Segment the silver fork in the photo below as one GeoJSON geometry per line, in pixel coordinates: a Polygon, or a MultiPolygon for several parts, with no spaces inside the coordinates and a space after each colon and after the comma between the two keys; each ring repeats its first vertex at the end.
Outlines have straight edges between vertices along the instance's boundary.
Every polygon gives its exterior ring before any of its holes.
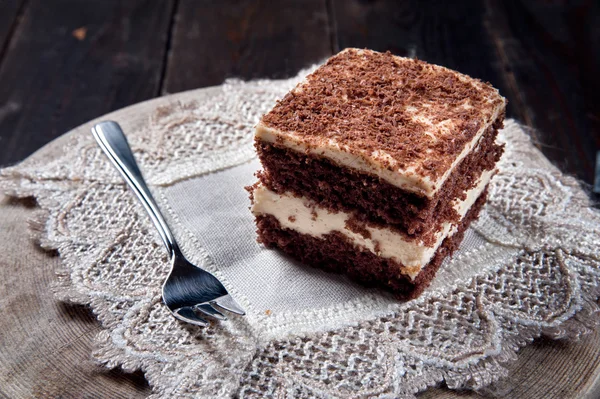
{"type": "Polygon", "coordinates": [[[119,125],[112,121],[106,121],[95,125],[91,130],[100,147],[112,162],[141,202],[158,230],[161,238],[169,253],[172,266],[170,273],[162,288],[162,295],[163,301],[175,318],[195,325],[204,326],[210,324],[204,317],[208,316],[221,320],[227,320],[226,316],[217,309],[223,309],[241,315],[245,315],[244,310],[238,305],[218,279],[208,272],[189,262],[183,255],[146,184],[123,132],[119,125]]]}

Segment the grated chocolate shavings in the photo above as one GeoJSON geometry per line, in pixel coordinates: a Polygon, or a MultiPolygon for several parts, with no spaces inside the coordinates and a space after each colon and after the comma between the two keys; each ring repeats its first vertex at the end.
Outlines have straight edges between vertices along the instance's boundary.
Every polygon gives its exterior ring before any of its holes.
{"type": "Polygon", "coordinates": [[[343,145],[344,150],[367,158],[375,158],[388,169],[411,168],[418,174],[436,179],[449,169],[453,162],[482,126],[491,123],[496,111],[505,106],[505,99],[489,84],[448,69],[421,61],[368,50],[348,49],[332,57],[280,101],[261,121],[265,126],[312,140],[332,140],[343,145]],[[392,160],[386,157],[378,157],[374,151],[386,153],[392,160]]]}

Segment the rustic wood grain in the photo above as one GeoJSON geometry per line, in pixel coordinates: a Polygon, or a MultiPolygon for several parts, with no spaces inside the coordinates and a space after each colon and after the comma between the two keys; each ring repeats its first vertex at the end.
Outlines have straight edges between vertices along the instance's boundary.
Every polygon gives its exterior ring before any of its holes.
{"type": "Polygon", "coordinates": [[[13,34],[10,46],[0,66],[0,166],[20,160],[39,147],[79,124],[112,110],[153,97],[157,94],[173,1],[127,0],[54,0],[51,5],[45,0],[29,0],[22,20],[13,34]]]}
{"type": "MultiPolygon", "coordinates": [[[[91,360],[92,340],[100,328],[86,307],[63,305],[52,297],[51,286],[56,279],[55,273],[60,267],[60,259],[56,254],[40,250],[31,240],[27,224],[37,210],[33,201],[0,200],[0,241],[4,244],[0,255],[0,350],[0,398],[140,398],[150,394],[149,387],[144,383],[141,373],[127,374],[115,370],[107,371],[95,365],[91,360]]],[[[508,379],[496,385],[495,389],[486,391],[484,397],[531,399],[545,398],[566,399],[598,399],[600,391],[600,330],[577,342],[539,339],[534,344],[521,349],[515,363],[509,366],[510,373],[508,379]]],[[[119,111],[109,117],[128,125],[133,120],[144,120],[149,110],[164,104],[171,98],[119,111]]],[[[36,155],[37,162],[44,163],[56,158],[64,149],[71,137],[62,137],[36,155]]],[[[472,392],[458,392],[440,388],[421,393],[421,398],[470,398],[481,397],[472,392]]],[[[74,134],[88,134],[89,124],[78,129],[74,134]]],[[[189,93],[181,101],[187,101],[197,94],[189,93]]]]}
{"type": "Polygon", "coordinates": [[[580,1],[573,4],[562,2],[501,0],[448,2],[410,0],[398,2],[390,0],[368,2],[359,0],[332,0],[334,21],[337,28],[337,48],[366,47],[382,51],[389,50],[397,55],[413,56],[457,70],[490,82],[509,100],[508,115],[538,130],[537,138],[546,155],[568,173],[573,173],[589,183],[593,182],[593,166],[596,150],[600,148],[600,73],[600,36],[597,28],[600,21],[600,4],[592,1],[580,1]]]}
{"type": "Polygon", "coordinates": [[[507,78],[512,90],[518,92],[515,111],[520,120],[538,131],[534,133],[543,152],[566,172],[574,174],[588,183],[593,183],[595,155],[600,146],[600,32],[598,28],[600,21],[600,5],[597,1],[551,2],[540,0],[518,1],[486,0],[488,12],[486,23],[495,41],[498,55],[507,73],[507,78]]]}
{"type": "Polygon", "coordinates": [[[506,87],[500,64],[497,59],[492,38],[488,34],[484,24],[485,6],[478,0],[468,0],[457,2],[410,0],[403,1],[385,0],[368,2],[359,0],[332,0],[333,19],[337,28],[337,48],[342,49],[348,47],[368,48],[380,51],[389,51],[397,55],[414,57],[451,68],[491,83],[509,100],[509,116],[513,113],[512,108],[514,93],[506,87]]]}
{"type": "Polygon", "coordinates": [[[598,398],[599,388],[597,380],[600,369],[600,331],[596,331],[579,341],[559,341],[541,338],[519,351],[519,358],[517,362],[508,366],[509,376],[495,385],[480,392],[453,391],[446,388],[439,388],[428,390],[417,397],[421,399],[494,398],[533,398],[556,399],[591,399],[598,398]]]}
{"type": "Polygon", "coordinates": [[[56,281],[55,273],[60,267],[60,258],[54,254],[39,249],[31,240],[26,221],[32,217],[35,208],[32,201],[9,200],[0,196],[1,222],[0,237],[3,247],[0,256],[0,372],[0,396],[13,399],[28,398],[131,398],[143,398],[151,393],[142,373],[126,374],[116,370],[107,370],[94,363],[91,358],[92,339],[101,330],[93,314],[85,307],[62,304],[54,299],[50,285],[56,281]]]}
{"type": "MultiPolygon", "coordinates": [[[[509,114],[540,130],[537,136],[545,153],[565,169],[589,181],[594,151],[600,147],[599,113],[600,7],[597,1],[473,1],[453,3],[411,0],[395,1],[333,0],[287,1],[279,8],[271,9],[271,2],[172,0],[164,2],[103,0],[0,0],[0,165],[16,162],[66,130],[105,112],[167,92],[217,84],[227,77],[283,77],[344,47],[353,46],[387,50],[402,55],[412,55],[459,70],[493,83],[510,99],[509,114]],[[73,36],[74,29],[87,28],[81,41],[73,36]]],[[[0,398],[82,398],[86,397],[141,398],[151,393],[140,372],[133,375],[102,369],[91,362],[92,338],[100,329],[87,308],[67,306],[54,301],[50,289],[60,258],[37,249],[30,241],[26,225],[34,210],[29,203],[0,201],[0,240],[3,244],[0,269],[0,398]]],[[[599,397],[600,336],[598,332],[579,342],[541,341],[522,349],[508,380],[485,397],[554,398],[599,397]]],[[[421,398],[480,397],[471,392],[457,392],[440,388],[422,393],[421,398]]]]}
{"type": "Polygon", "coordinates": [[[5,0],[0,2],[0,64],[9,45],[12,34],[19,21],[19,16],[22,11],[26,0],[5,0]]]}
{"type": "Polygon", "coordinates": [[[288,77],[297,73],[300,69],[331,55],[329,24],[325,0],[286,0],[275,3],[267,1],[242,1],[232,0],[214,1],[180,0],[176,15],[163,92],[170,93],[220,84],[226,77],[237,77],[248,79],[261,77],[276,78],[288,77]]]}

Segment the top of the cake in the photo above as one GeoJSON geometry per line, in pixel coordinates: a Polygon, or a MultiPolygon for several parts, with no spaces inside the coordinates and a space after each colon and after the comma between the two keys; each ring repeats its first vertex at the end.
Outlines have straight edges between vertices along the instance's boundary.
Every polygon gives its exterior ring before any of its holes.
{"type": "Polygon", "coordinates": [[[257,137],[327,157],[337,162],[369,171],[380,170],[377,174],[399,186],[429,196],[434,194],[453,168],[473,147],[486,128],[505,110],[505,99],[489,84],[449,69],[421,61],[368,50],[346,49],[331,58],[284,97],[261,121],[257,127],[257,137]]]}

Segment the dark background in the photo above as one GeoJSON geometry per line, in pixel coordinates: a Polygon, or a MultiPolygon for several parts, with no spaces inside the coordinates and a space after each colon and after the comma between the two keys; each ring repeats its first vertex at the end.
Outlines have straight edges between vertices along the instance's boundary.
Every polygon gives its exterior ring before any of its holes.
{"type": "Polygon", "coordinates": [[[587,183],[593,183],[596,152],[600,147],[600,1],[521,0],[445,1],[404,0],[400,1],[321,0],[251,1],[216,0],[0,0],[0,166],[15,163],[61,134],[91,119],[121,107],[168,93],[220,84],[225,78],[234,76],[250,79],[260,77],[280,78],[294,75],[297,71],[346,47],[364,47],[412,56],[449,67],[490,82],[509,100],[508,115],[535,129],[532,135],[545,154],[565,171],[576,175],[587,183]]]}

